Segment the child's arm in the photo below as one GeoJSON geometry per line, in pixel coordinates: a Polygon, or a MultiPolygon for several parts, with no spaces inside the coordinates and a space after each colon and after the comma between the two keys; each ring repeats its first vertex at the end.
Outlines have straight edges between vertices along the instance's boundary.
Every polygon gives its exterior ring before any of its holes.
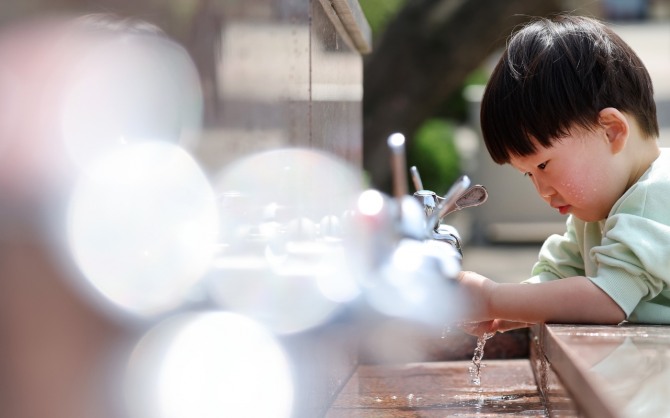
{"type": "Polygon", "coordinates": [[[566,323],[616,324],[625,319],[625,313],[611,298],[586,277],[574,277],[534,284],[519,284],[497,283],[475,273],[465,271],[460,274],[459,281],[466,294],[468,319],[477,321],[500,320],[527,323],[538,323],[543,322],[566,323]]]}

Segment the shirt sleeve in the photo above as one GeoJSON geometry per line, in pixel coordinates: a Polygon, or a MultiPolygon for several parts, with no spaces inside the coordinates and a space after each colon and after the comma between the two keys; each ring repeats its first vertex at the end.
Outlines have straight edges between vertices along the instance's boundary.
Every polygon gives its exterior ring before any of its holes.
{"type": "Polygon", "coordinates": [[[628,316],[642,300],[650,300],[657,296],[670,280],[670,260],[669,256],[670,242],[670,226],[648,218],[627,214],[616,214],[607,220],[607,231],[601,245],[591,249],[590,256],[595,259],[598,266],[597,275],[589,278],[616,302],[628,316]]]}
{"type": "Polygon", "coordinates": [[[539,254],[538,259],[531,272],[532,277],[523,283],[538,283],[570,277],[584,275],[584,262],[579,243],[577,239],[577,229],[575,225],[575,220],[571,215],[566,222],[566,232],[562,235],[555,234],[549,237],[543,244],[539,254]]]}
{"type": "Polygon", "coordinates": [[[668,190],[658,190],[642,185],[634,190],[616,206],[614,211],[608,218],[604,227],[604,233],[601,245],[592,247],[589,255],[597,263],[597,274],[589,278],[619,305],[628,317],[640,302],[654,299],[670,282],[670,202],[668,190]],[[647,198],[654,191],[652,200],[647,198]]]}

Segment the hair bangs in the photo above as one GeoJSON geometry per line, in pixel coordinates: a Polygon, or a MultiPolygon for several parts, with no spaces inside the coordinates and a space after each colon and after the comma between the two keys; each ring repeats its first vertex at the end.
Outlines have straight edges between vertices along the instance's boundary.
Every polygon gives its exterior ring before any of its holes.
{"type": "Polygon", "coordinates": [[[488,151],[494,161],[499,164],[509,163],[511,156],[526,156],[535,152],[538,146],[551,147],[554,140],[567,136],[572,127],[581,126],[590,129],[597,123],[605,65],[589,46],[588,40],[568,25],[561,27],[548,27],[540,21],[528,26],[510,40],[505,53],[493,71],[482,100],[480,117],[483,137],[488,151]],[[582,44],[575,49],[575,43],[582,44]]]}

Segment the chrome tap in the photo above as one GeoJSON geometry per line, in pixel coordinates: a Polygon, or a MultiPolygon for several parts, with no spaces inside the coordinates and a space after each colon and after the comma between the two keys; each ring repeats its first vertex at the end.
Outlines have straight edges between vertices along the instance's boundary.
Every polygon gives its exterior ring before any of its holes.
{"type": "Polygon", "coordinates": [[[422,204],[426,218],[426,225],[428,232],[435,240],[447,242],[453,246],[462,257],[461,237],[453,226],[442,223],[442,219],[451,213],[469,207],[479,206],[487,200],[488,194],[485,188],[480,184],[470,186],[471,181],[467,175],[461,176],[450,188],[443,198],[432,191],[424,189],[418,170],[414,165],[410,169],[414,185],[417,189],[414,194],[415,198],[422,204]]]}
{"type": "Polygon", "coordinates": [[[384,314],[411,319],[438,326],[443,325],[445,318],[455,318],[462,307],[457,292],[454,292],[455,280],[461,269],[462,254],[458,232],[453,226],[440,223],[443,217],[456,210],[482,203],[485,199],[485,190],[479,186],[470,187],[470,179],[466,176],[461,177],[442,198],[424,188],[416,166],[410,169],[411,178],[417,191],[412,196],[408,191],[408,181],[405,160],[405,137],[397,133],[388,137],[388,145],[390,149],[393,184],[393,197],[386,196],[377,191],[365,191],[359,200],[359,213],[365,216],[360,228],[366,230],[367,248],[364,294],[370,305],[384,314]]]}

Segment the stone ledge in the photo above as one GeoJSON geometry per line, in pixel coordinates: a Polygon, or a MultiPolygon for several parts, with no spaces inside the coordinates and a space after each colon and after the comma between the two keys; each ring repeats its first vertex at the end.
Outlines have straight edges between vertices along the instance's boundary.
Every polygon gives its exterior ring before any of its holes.
{"type": "MultiPolygon", "coordinates": [[[[544,357],[563,385],[583,416],[611,418],[622,417],[630,418],[670,416],[670,405],[667,401],[670,391],[667,383],[670,379],[670,327],[624,324],[615,326],[571,325],[537,325],[532,328],[531,335],[540,357],[544,357]]],[[[535,361],[533,365],[536,377],[542,375],[542,361],[535,361]]],[[[540,392],[551,393],[551,387],[540,388],[540,392]]],[[[542,379],[538,378],[538,384],[542,385],[542,379]]]]}

